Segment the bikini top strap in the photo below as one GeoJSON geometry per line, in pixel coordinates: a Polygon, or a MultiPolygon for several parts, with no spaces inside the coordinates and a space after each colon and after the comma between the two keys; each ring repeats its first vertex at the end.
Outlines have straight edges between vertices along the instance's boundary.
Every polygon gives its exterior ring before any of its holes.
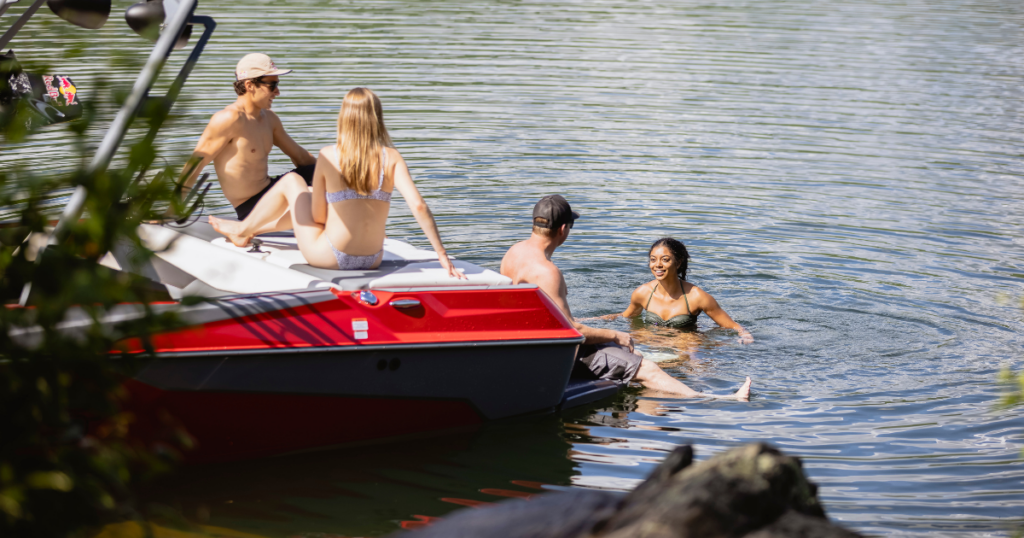
{"type": "Polygon", "coordinates": [[[645,310],[649,310],[649,305],[658,286],[657,282],[652,290],[651,294],[649,298],[645,307],[645,310]]]}
{"type": "MultiPolygon", "coordinates": [[[[658,284],[655,284],[654,288],[653,288],[646,305],[644,310],[649,310],[649,305],[658,286],[658,284]]],[[[684,301],[686,305],[688,314],[692,316],[692,311],[689,306],[685,291],[683,294],[684,301]]]]}

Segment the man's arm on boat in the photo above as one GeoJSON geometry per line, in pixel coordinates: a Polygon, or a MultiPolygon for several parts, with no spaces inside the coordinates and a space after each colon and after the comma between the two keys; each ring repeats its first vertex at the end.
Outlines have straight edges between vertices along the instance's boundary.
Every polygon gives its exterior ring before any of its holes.
{"type": "Polygon", "coordinates": [[[633,341],[631,336],[625,332],[590,327],[576,321],[571,314],[567,301],[567,287],[562,273],[552,263],[552,268],[543,270],[538,273],[535,284],[548,295],[555,304],[566,316],[575,329],[585,337],[584,344],[598,344],[613,342],[633,350],[633,341]]]}
{"type": "Polygon", "coordinates": [[[273,130],[273,144],[282,150],[291,160],[295,166],[301,166],[315,164],[316,160],[311,153],[294,141],[286,132],[281,121],[277,115],[269,110],[264,112],[268,114],[272,122],[273,130]]]}
{"type": "Polygon", "coordinates": [[[191,189],[200,173],[230,142],[230,130],[233,124],[233,115],[222,110],[213,116],[202,134],[192,155],[184,167],[178,182],[183,186],[182,197],[184,198],[191,189]]]}

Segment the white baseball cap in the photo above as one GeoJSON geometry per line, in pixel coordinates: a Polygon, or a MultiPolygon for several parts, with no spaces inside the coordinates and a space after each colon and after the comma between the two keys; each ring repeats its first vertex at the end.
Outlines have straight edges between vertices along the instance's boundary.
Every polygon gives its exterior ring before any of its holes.
{"type": "Polygon", "coordinates": [[[237,64],[235,74],[237,80],[242,80],[255,78],[263,76],[273,76],[284,75],[292,72],[292,70],[279,70],[268,55],[260,53],[252,53],[243,57],[237,64]]]}

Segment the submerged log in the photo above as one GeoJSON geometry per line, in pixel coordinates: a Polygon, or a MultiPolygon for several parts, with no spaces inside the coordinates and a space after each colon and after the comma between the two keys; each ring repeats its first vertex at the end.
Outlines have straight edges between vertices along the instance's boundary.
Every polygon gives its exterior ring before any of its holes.
{"type": "Polygon", "coordinates": [[[408,538],[468,538],[500,536],[510,538],[717,538],[771,538],[794,537],[852,538],[860,535],[830,523],[817,497],[817,487],[806,479],[800,461],[764,444],[753,444],[731,450],[694,466],[692,447],[682,445],[669,455],[642,484],[628,494],[588,490],[576,490],[547,494],[532,500],[512,500],[490,507],[458,511],[427,528],[399,535],[408,538]]]}

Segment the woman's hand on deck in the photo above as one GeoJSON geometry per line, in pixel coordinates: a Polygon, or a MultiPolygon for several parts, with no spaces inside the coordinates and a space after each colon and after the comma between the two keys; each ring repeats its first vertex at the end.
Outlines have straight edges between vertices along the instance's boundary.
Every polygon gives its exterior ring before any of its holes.
{"type": "Polygon", "coordinates": [[[455,267],[446,253],[442,254],[439,254],[439,261],[442,267],[447,271],[449,276],[458,279],[469,279],[462,271],[455,267]]]}

